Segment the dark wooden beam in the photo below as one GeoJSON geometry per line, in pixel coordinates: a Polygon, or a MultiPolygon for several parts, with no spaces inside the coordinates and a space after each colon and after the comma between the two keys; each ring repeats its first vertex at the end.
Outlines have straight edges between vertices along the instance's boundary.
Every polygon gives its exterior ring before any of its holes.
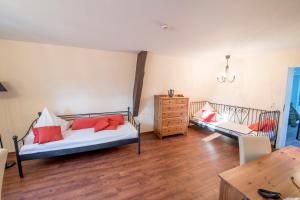
{"type": "Polygon", "coordinates": [[[142,92],[143,83],[145,67],[146,59],[147,55],[147,51],[142,51],[138,53],[137,58],[136,68],[135,77],[134,87],[133,94],[133,116],[137,116],[139,112],[140,101],[142,92]]]}

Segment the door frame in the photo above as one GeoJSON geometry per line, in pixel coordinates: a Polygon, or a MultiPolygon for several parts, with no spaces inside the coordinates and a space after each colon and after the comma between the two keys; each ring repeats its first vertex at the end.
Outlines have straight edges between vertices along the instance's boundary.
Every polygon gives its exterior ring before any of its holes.
{"type": "Polygon", "coordinates": [[[276,147],[279,148],[285,147],[287,134],[288,124],[289,115],[290,109],[290,105],[292,94],[293,85],[294,73],[295,68],[300,68],[299,66],[294,66],[296,67],[289,67],[288,70],[286,86],[285,94],[284,99],[284,103],[283,110],[280,121],[281,121],[281,126],[279,129],[279,133],[277,140],[278,141],[276,147]]]}
{"type": "Polygon", "coordinates": [[[296,105],[294,105],[296,110],[299,112],[300,108],[299,102],[300,98],[300,91],[299,93],[300,89],[300,74],[296,74],[294,75],[298,76],[298,87],[297,94],[296,105]]]}

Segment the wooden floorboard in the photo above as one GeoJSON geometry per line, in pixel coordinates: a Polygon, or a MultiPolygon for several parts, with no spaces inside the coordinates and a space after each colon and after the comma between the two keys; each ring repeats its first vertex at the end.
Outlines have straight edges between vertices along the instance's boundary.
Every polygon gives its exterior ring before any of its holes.
{"type": "MultiPolygon", "coordinates": [[[[24,179],[19,179],[16,165],[5,172],[2,194],[4,200],[11,200],[18,199],[22,200],[47,199],[64,200],[73,199],[96,200],[100,199],[127,200],[141,200],[145,199],[154,200],[166,199],[179,200],[213,200],[218,199],[219,182],[218,174],[239,164],[237,142],[224,136],[221,136],[211,141],[207,142],[201,141],[211,133],[205,130],[197,128],[189,128],[188,135],[186,136],[179,135],[165,138],[161,140],[154,135],[149,133],[142,136],[142,154],[136,155],[136,145],[132,145],[57,158],[29,161],[24,161],[24,179]]],[[[13,160],[13,154],[8,157],[13,160]]]]}

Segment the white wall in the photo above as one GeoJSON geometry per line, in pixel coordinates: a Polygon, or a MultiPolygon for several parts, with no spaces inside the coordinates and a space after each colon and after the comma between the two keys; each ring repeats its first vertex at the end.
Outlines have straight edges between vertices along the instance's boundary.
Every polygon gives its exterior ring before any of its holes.
{"type": "Polygon", "coordinates": [[[168,89],[175,89],[176,93],[181,93],[193,100],[207,100],[214,102],[263,109],[277,109],[282,111],[284,104],[288,67],[299,66],[300,62],[300,49],[291,49],[282,51],[276,50],[272,51],[247,54],[240,54],[237,52],[231,57],[229,65],[231,71],[237,73],[237,80],[233,83],[220,84],[216,80],[216,74],[224,71],[226,62],[225,54],[215,53],[209,53],[205,56],[189,59],[169,57],[152,54],[147,58],[146,69],[142,98],[140,120],[143,124],[143,131],[149,131],[153,130],[153,94],[166,94],[168,89]]]}
{"type": "MultiPolygon", "coordinates": [[[[136,54],[93,50],[87,49],[32,43],[0,40],[0,80],[7,84],[9,92],[6,94],[0,93],[0,131],[3,137],[4,145],[12,150],[11,139],[12,134],[15,133],[21,136],[39,111],[46,105],[58,114],[67,113],[82,113],[100,111],[107,111],[123,109],[132,104],[132,96],[136,59],[136,54]]],[[[231,84],[217,84],[215,77],[217,73],[223,72],[225,64],[225,52],[219,51],[209,52],[205,55],[189,58],[164,56],[150,53],[147,58],[139,119],[142,124],[142,131],[153,131],[153,95],[158,94],[166,94],[168,89],[173,88],[177,94],[183,94],[192,100],[207,100],[220,103],[245,106],[264,109],[283,109],[288,67],[300,66],[300,49],[291,49],[289,50],[277,50],[265,52],[258,52],[254,51],[250,54],[235,52],[230,60],[230,70],[238,74],[236,82],[231,84]]]]}
{"type": "Polygon", "coordinates": [[[167,90],[174,89],[176,94],[182,94],[194,100],[205,100],[211,94],[210,87],[207,87],[208,84],[210,86],[212,81],[210,76],[207,76],[207,74],[212,75],[213,69],[211,68],[201,67],[197,59],[191,59],[176,57],[161,56],[156,54],[150,53],[147,58],[146,64],[144,81],[141,100],[140,112],[139,119],[142,123],[142,131],[153,131],[154,107],[154,94],[167,94],[167,90]]]}
{"type": "Polygon", "coordinates": [[[72,113],[81,113],[120,110],[126,110],[128,105],[132,105],[132,95],[135,69],[136,59],[136,54],[131,53],[111,52],[86,49],[33,43],[0,40],[0,81],[5,82],[9,93],[0,93],[0,132],[4,141],[4,146],[13,151],[11,139],[12,134],[23,135],[33,119],[37,116],[37,112],[41,111],[44,106],[47,106],[57,114],[72,113]]]}
{"type": "MultiPolygon", "coordinates": [[[[289,67],[298,66],[300,63],[300,49],[295,49],[293,50],[277,51],[252,55],[235,55],[232,59],[230,65],[232,66],[231,70],[237,72],[238,76],[236,82],[232,84],[220,84],[216,82],[213,82],[212,91],[213,91],[210,97],[211,101],[233,104],[264,109],[275,109],[282,110],[284,102],[284,98],[286,86],[288,69],[289,67]]],[[[215,67],[216,70],[221,70],[219,67],[215,67]]]]}

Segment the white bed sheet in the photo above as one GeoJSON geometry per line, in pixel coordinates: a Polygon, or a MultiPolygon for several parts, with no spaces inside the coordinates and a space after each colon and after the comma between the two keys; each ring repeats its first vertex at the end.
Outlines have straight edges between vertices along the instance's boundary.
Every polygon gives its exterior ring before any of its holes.
{"type": "Polygon", "coordinates": [[[192,120],[196,122],[201,125],[207,126],[210,130],[215,131],[221,131],[225,133],[237,136],[242,135],[253,135],[253,136],[257,135],[257,132],[253,131],[254,130],[249,129],[247,125],[240,124],[231,122],[224,120],[216,122],[204,122],[200,119],[194,117],[192,120]]]}
{"type": "MultiPolygon", "coordinates": [[[[118,126],[117,130],[106,130],[100,131],[95,133],[93,128],[77,130],[72,130],[70,129],[62,133],[64,140],[57,141],[44,144],[34,144],[30,138],[24,146],[21,147],[20,151],[20,155],[42,152],[71,148],[87,146],[105,143],[120,140],[126,139],[137,138],[138,136],[138,131],[134,128],[132,124],[126,121],[123,125],[118,126]]],[[[28,137],[32,137],[29,134],[28,137]]]]}

